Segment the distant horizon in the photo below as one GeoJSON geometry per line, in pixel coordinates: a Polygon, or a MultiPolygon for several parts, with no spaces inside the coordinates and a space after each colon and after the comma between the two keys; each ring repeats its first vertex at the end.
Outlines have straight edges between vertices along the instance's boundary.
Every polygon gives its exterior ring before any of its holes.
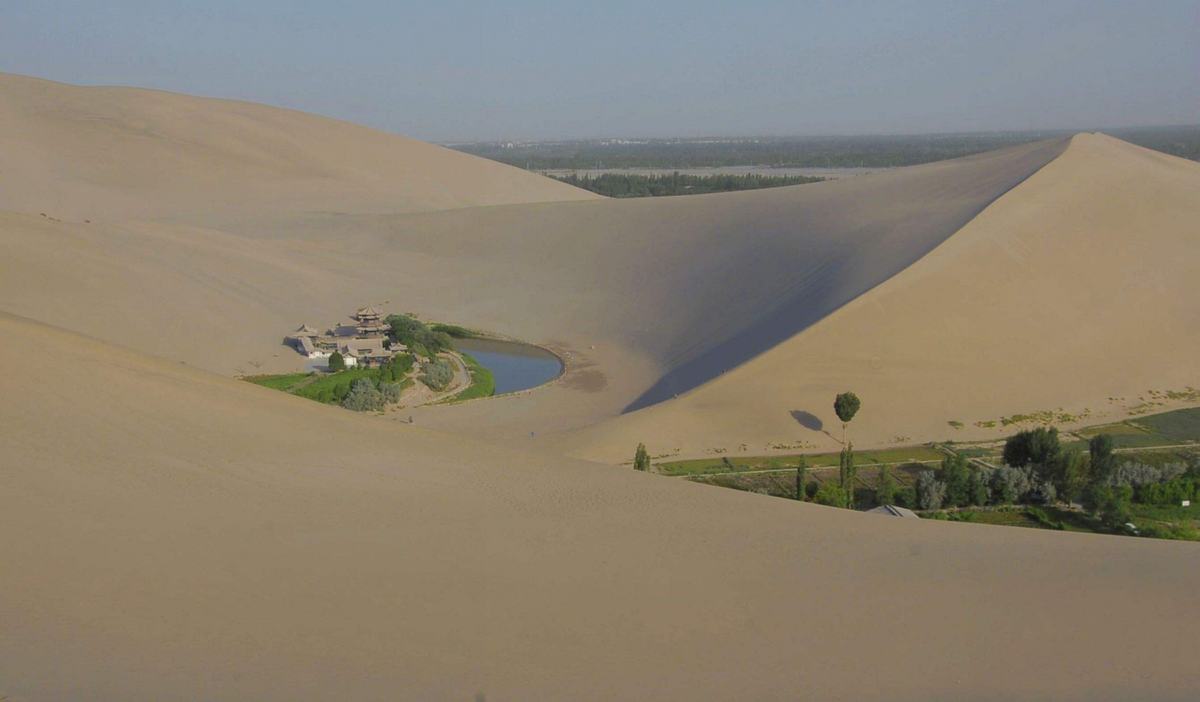
{"type": "Polygon", "coordinates": [[[610,141],[664,141],[677,140],[684,141],[715,140],[777,140],[839,138],[888,138],[952,136],[1007,135],[1032,134],[1058,132],[1085,133],[1139,130],[1200,128],[1200,121],[1188,123],[1141,124],[1127,124],[1121,125],[977,130],[973,131],[887,132],[783,134],[715,134],[655,136],[646,135],[620,136],[609,135],[576,137],[468,139],[438,140],[429,142],[443,146],[507,143],[535,144],[610,141]]]}
{"type": "Polygon", "coordinates": [[[277,108],[297,111],[356,124],[446,147],[476,144],[518,143],[533,144],[608,141],[649,141],[748,140],[759,139],[774,140],[840,138],[885,138],[1027,134],[1062,132],[1083,133],[1146,129],[1200,128],[1200,120],[1194,122],[1129,124],[1098,126],[1093,125],[1056,127],[1013,128],[949,131],[895,131],[849,132],[706,134],[687,135],[683,134],[657,135],[638,134],[624,135],[613,134],[592,136],[564,137],[557,136],[437,139],[423,139],[414,135],[322,112],[252,99],[190,92],[175,89],[123,83],[83,83],[37,75],[1,71],[29,78],[67,84],[80,87],[140,89],[187,95],[201,98],[255,103],[277,108]]]}
{"type": "Polygon", "coordinates": [[[1073,129],[1075,125],[1172,125],[1192,123],[1200,111],[1200,1],[1159,0],[1151,4],[1081,0],[1016,0],[1002,4],[926,0],[921,2],[790,2],[763,0],[737,5],[709,0],[666,0],[652,5],[616,0],[603,6],[530,0],[493,5],[457,1],[423,4],[365,0],[333,6],[276,0],[207,2],[45,0],[0,5],[0,70],[82,85],[125,85],[270,104],[328,116],[435,143],[623,138],[695,138],[716,134],[824,136],[955,134],[1073,129]]]}

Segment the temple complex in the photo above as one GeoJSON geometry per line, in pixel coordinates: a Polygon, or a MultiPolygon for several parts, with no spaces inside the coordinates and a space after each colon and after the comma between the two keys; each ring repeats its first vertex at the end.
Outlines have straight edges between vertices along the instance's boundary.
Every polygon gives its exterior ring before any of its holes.
{"type": "Polygon", "coordinates": [[[327,359],[336,351],[341,354],[347,367],[362,365],[368,367],[378,366],[388,360],[395,354],[407,349],[401,344],[389,344],[387,334],[389,327],[384,321],[381,313],[372,306],[359,308],[348,320],[322,332],[306,324],[302,324],[285,340],[309,359],[327,359]]]}

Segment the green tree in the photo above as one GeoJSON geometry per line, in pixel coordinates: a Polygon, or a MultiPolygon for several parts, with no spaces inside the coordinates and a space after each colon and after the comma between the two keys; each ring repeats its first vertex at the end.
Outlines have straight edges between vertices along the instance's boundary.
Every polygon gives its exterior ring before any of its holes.
{"type": "Polygon", "coordinates": [[[1130,520],[1130,505],[1132,498],[1132,488],[1128,486],[1118,486],[1110,487],[1106,486],[1098,508],[1099,516],[1103,524],[1112,530],[1121,530],[1130,520]]]}
{"type": "Polygon", "coordinates": [[[846,507],[853,508],[854,484],[856,477],[857,470],[854,459],[852,444],[846,444],[840,453],[839,464],[839,486],[847,497],[846,507]]]}
{"type": "Polygon", "coordinates": [[[796,499],[800,501],[804,501],[806,497],[806,493],[808,466],[806,457],[801,456],[797,465],[796,478],[796,499]]]}
{"type": "Polygon", "coordinates": [[[1052,478],[1052,482],[1056,490],[1057,496],[1060,500],[1069,503],[1079,498],[1089,481],[1089,459],[1077,449],[1071,449],[1062,453],[1058,458],[1052,478]]]}
{"type": "Polygon", "coordinates": [[[330,356],[328,362],[328,369],[332,372],[337,372],[346,369],[344,358],[341,353],[335,350],[330,356]]]}
{"type": "Polygon", "coordinates": [[[835,412],[843,425],[843,445],[846,445],[846,431],[847,425],[854,417],[858,411],[861,405],[860,399],[852,392],[847,391],[836,395],[834,406],[835,412]]]}
{"type": "Polygon", "coordinates": [[[1114,446],[1112,437],[1107,434],[1098,434],[1089,440],[1090,469],[1092,482],[1107,483],[1115,468],[1115,457],[1113,451],[1114,446]]]}
{"type": "Polygon", "coordinates": [[[650,458],[644,443],[639,443],[636,449],[633,466],[635,470],[646,471],[650,468],[650,458]]]}
{"type": "Polygon", "coordinates": [[[1036,467],[1050,465],[1057,457],[1061,450],[1057,428],[1043,428],[1021,431],[1006,440],[1003,455],[1004,463],[1010,466],[1019,468],[1032,464],[1036,467]]]}
{"type": "Polygon", "coordinates": [[[968,483],[969,504],[981,506],[989,504],[990,494],[989,476],[985,475],[984,471],[976,466],[972,466],[970,472],[968,483]]]}
{"type": "Polygon", "coordinates": [[[919,473],[915,485],[915,497],[918,508],[924,510],[935,510],[941,508],[945,497],[946,485],[937,478],[934,472],[929,470],[919,473]]]}
{"type": "Polygon", "coordinates": [[[945,457],[937,474],[937,479],[945,485],[945,491],[942,503],[947,506],[958,507],[965,506],[970,503],[970,472],[968,460],[963,455],[955,454],[945,457]]]}
{"type": "Polygon", "coordinates": [[[876,502],[880,505],[891,505],[895,504],[897,484],[889,467],[885,465],[881,467],[875,493],[876,502]]]}

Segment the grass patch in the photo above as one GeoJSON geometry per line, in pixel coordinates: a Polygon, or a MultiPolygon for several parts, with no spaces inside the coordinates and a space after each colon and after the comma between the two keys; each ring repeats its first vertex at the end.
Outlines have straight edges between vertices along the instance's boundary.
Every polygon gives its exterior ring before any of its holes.
{"type": "Polygon", "coordinates": [[[369,378],[374,379],[378,377],[378,370],[357,367],[321,376],[311,383],[295,390],[293,394],[310,399],[327,403],[337,403],[347,393],[354,381],[360,378],[369,378]]]}
{"type": "Polygon", "coordinates": [[[1181,540],[1200,541],[1200,506],[1183,507],[1179,505],[1162,506],[1134,503],[1130,508],[1131,520],[1139,529],[1142,534],[1151,537],[1181,540]]]}
{"type": "Polygon", "coordinates": [[[312,373],[297,373],[277,375],[263,375],[249,376],[242,379],[249,382],[276,390],[287,391],[304,382],[310,379],[312,373]]]}
{"type": "Polygon", "coordinates": [[[492,372],[467,353],[459,351],[460,355],[463,359],[470,375],[471,383],[468,387],[450,398],[443,400],[443,403],[455,403],[485,397],[489,397],[495,394],[495,380],[492,372]]]}
{"type": "Polygon", "coordinates": [[[380,370],[376,369],[360,368],[350,368],[336,373],[328,374],[319,372],[253,376],[244,378],[244,380],[266,387],[320,402],[332,404],[339,403],[349,391],[354,381],[360,378],[378,379],[380,370]]]}
{"type": "Polygon", "coordinates": [[[1171,442],[1178,443],[1194,441],[1200,441],[1200,408],[1190,408],[1142,417],[1130,423],[1139,427],[1143,427],[1150,432],[1171,442]]]}
{"type": "Polygon", "coordinates": [[[1191,408],[1171,411],[1108,424],[1086,427],[1075,432],[1086,440],[1102,433],[1112,436],[1114,445],[1119,448],[1135,448],[1196,442],[1200,442],[1200,408],[1191,408]]]}

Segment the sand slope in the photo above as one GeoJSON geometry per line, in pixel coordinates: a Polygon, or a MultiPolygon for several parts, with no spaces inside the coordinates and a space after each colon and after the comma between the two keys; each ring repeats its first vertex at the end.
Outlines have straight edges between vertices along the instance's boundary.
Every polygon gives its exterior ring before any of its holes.
{"type": "Polygon", "coordinates": [[[1190,663],[1192,597],[1199,582],[1194,545],[875,517],[726,491],[484,444],[351,414],[96,342],[8,315],[0,315],[0,364],[24,371],[0,375],[3,458],[0,521],[0,694],[22,700],[223,698],[228,700],[519,699],[856,699],[1186,699],[1196,691],[1190,663]]]}
{"type": "Polygon", "coordinates": [[[1151,399],[1149,392],[1200,388],[1200,311],[1194,303],[1200,290],[1200,165],[1098,135],[1078,135],[1066,152],[991,206],[925,258],[802,333],[682,399],[621,418],[579,439],[588,455],[624,455],[602,450],[642,440],[659,451],[747,445],[752,452],[789,438],[831,448],[841,430],[831,406],[834,393],[853,388],[865,401],[852,433],[862,445],[1012,433],[999,418],[1057,409],[1089,423],[1124,414],[1151,399]],[[964,422],[964,430],[950,428],[949,420],[964,422]],[[798,423],[792,412],[811,414],[798,423]],[[996,422],[992,430],[975,423],[996,422]]]}
{"type": "MultiPolygon", "coordinates": [[[[1059,153],[1064,143],[1044,143],[852,180],[717,196],[511,205],[405,215],[321,214],[248,215],[202,226],[175,221],[73,220],[61,214],[0,216],[0,235],[11,252],[0,280],[4,309],[228,374],[298,364],[280,345],[281,337],[301,322],[327,324],[367,301],[550,345],[571,354],[572,371],[551,396],[489,414],[513,434],[581,426],[687,390],[760,354],[893,275],[943,241],[990,203],[1059,153]]],[[[430,421],[480,423],[455,411],[430,421]]]]}
{"type": "Polygon", "coordinates": [[[71,219],[171,217],[210,222],[238,214],[259,216],[298,211],[356,211],[397,212],[523,202],[596,198],[585,191],[492,161],[340,121],[262,105],[130,88],[82,87],[0,73],[0,209],[52,213],[71,219]]]}
{"type": "Polygon", "coordinates": [[[135,90],[79,88],[5,75],[0,137],[13,147],[0,196],[0,308],[227,375],[297,369],[302,361],[279,342],[299,322],[326,325],[366,302],[546,344],[568,357],[568,372],[560,383],[523,396],[415,412],[422,425],[504,439],[531,437],[572,454],[615,462],[644,440],[658,453],[697,455],[719,448],[760,452],[786,443],[828,448],[831,394],[853,387],[868,403],[855,428],[861,446],[989,434],[975,424],[1042,410],[1116,416],[1138,405],[1146,392],[1197,385],[1193,248],[1200,166],[1098,136],[1026,145],[971,157],[829,183],[697,197],[464,205],[579,196],[580,192],[529,174],[369,130],[274,108],[135,90]],[[1147,349],[1127,341],[1148,331],[1171,339],[1147,349]],[[442,208],[446,211],[396,213],[404,208],[442,208]]]}

